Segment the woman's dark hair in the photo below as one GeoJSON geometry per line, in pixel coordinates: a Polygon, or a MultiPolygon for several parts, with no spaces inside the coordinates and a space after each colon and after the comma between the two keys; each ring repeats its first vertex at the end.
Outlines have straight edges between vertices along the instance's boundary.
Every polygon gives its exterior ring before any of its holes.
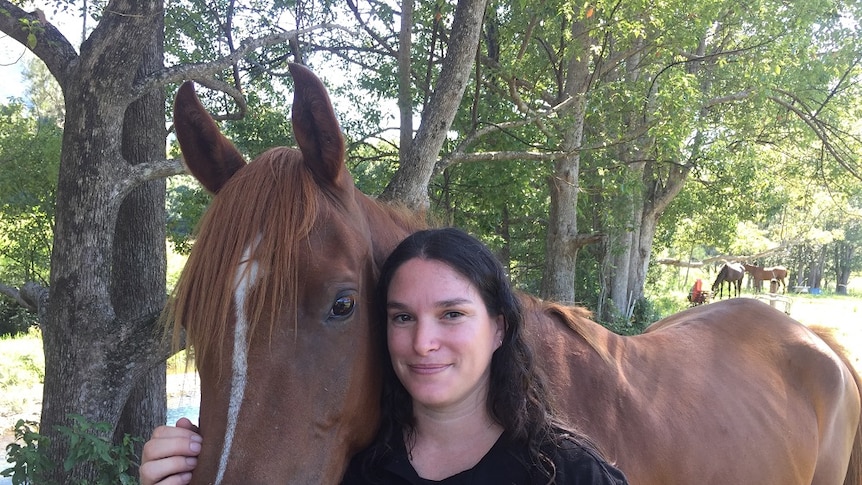
{"type": "Polygon", "coordinates": [[[483,243],[461,230],[453,228],[421,230],[409,236],[399,244],[383,265],[377,286],[375,306],[375,320],[384,355],[383,360],[382,421],[378,437],[372,446],[365,465],[366,472],[379,469],[380,462],[403,442],[412,443],[415,427],[411,397],[395,374],[386,342],[386,310],[388,290],[394,274],[405,262],[417,258],[442,262],[468,279],[481,295],[490,315],[504,315],[505,332],[501,346],[493,354],[491,365],[488,402],[488,412],[506,431],[509,438],[527,447],[533,465],[539,465],[546,477],[553,478],[553,464],[541,447],[559,439],[560,429],[550,407],[546,384],[536,369],[531,351],[524,338],[522,307],[500,262],[483,243]]]}

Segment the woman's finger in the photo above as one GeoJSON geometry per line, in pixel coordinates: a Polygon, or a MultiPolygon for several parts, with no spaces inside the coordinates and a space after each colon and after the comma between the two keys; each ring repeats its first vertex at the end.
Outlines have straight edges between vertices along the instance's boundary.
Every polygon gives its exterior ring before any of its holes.
{"type": "Polygon", "coordinates": [[[182,485],[190,482],[192,474],[191,472],[197,464],[197,459],[193,457],[184,457],[177,456],[143,463],[140,468],[140,481],[141,485],[182,485]]]}

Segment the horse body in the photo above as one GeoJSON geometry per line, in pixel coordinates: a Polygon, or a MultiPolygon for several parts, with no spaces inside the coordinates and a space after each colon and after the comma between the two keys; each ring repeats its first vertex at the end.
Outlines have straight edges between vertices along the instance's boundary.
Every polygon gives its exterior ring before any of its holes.
{"type": "Polygon", "coordinates": [[[761,291],[763,281],[770,281],[774,279],[778,281],[782,289],[783,294],[786,290],[786,284],[785,280],[788,273],[786,268],[782,266],[766,267],[761,267],[744,263],[743,266],[746,272],[749,272],[754,280],[754,287],[757,292],[761,291]]]}
{"type": "Polygon", "coordinates": [[[541,367],[546,370],[558,405],[626,474],[632,484],[648,485],[717,483],[777,485],[843,484],[860,417],[859,391],[852,373],[839,356],[810,330],[759,301],[740,299],[690,309],[658,322],[645,333],[634,337],[622,337],[587,319],[584,312],[532,300],[528,306],[528,327],[541,367]],[[822,427],[823,422],[840,424],[822,427]]]}
{"type": "MultiPolygon", "coordinates": [[[[356,189],[344,165],[344,145],[323,85],[309,70],[292,65],[296,88],[292,119],[300,149],[272,149],[248,165],[217,129],[188,84],[179,90],[175,106],[176,133],[189,169],[215,195],[166,315],[186,330],[201,378],[200,426],[204,441],[192,484],[338,483],[350,456],[371,442],[379,419],[379,356],[369,308],[379,265],[402,238],[422,225],[422,217],[377,203],[356,189]]],[[[695,308],[660,321],[640,336],[622,337],[589,320],[587,310],[550,304],[523,295],[528,336],[559,408],[620,466],[634,485],[691,485],[704,483],[754,485],[840,485],[851,463],[846,485],[862,485],[862,444],[859,437],[860,395],[856,376],[847,362],[811,331],[761,302],[738,299],[695,308]]]]}
{"type": "Polygon", "coordinates": [[[745,269],[743,265],[739,263],[730,262],[724,264],[720,269],[712,288],[713,296],[718,288],[719,292],[719,298],[723,298],[723,293],[724,283],[727,283],[728,287],[729,297],[731,296],[731,291],[734,291],[733,296],[739,297],[741,291],[742,281],[745,273],[745,269]]]}

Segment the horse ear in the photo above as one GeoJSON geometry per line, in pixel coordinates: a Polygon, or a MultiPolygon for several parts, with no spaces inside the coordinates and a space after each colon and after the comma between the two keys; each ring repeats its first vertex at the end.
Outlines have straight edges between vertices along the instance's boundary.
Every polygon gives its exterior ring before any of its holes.
{"type": "Polygon", "coordinates": [[[329,184],[341,189],[350,177],[344,169],[345,151],[345,143],[331,101],[323,84],[314,73],[302,65],[291,63],[289,69],[294,80],[295,90],[292,112],[293,129],[297,142],[307,166],[320,184],[329,184]]]}
{"type": "Polygon", "coordinates": [[[233,174],[246,164],[243,157],[235,147],[219,130],[214,120],[202,105],[194,90],[194,84],[188,80],[179,88],[174,105],[174,128],[186,166],[193,176],[211,193],[216,194],[233,174]]]}

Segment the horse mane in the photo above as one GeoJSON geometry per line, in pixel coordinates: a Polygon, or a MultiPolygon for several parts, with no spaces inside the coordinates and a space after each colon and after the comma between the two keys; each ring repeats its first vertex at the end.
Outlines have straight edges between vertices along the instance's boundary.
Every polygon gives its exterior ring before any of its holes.
{"type": "Polygon", "coordinates": [[[585,307],[574,305],[569,305],[543,300],[535,296],[524,293],[519,293],[519,298],[521,302],[525,317],[533,314],[535,319],[543,320],[549,319],[555,322],[559,322],[579,336],[606,362],[611,362],[611,357],[606,346],[598,338],[599,334],[594,329],[600,325],[591,320],[593,313],[585,307]]]}
{"type": "MultiPolygon", "coordinates": [[[[177,345],[184,329],[187,343],[194,355],[198,368],[211,358],[221,359],[220,353],[231,321],[237,278],[236,272],[247,250],[253,250],[249,257],[258,264],[257,280],[249,298],[250,336],[263,318],[267,308],[280,308],[286,295],[297,299],[299,280],[297,261],[301,242],[310,233],[318,213],[318,190],[312,175],[301,162],[301,153],[294,148],[278,147],[269,150],[241,169],[228,181],[213,200],[199,224],[195,244],[165,311],[165,322],[173,326],[173,342],[177,345]]],[[[267,319],[273,325],[277,315],[271,311],[267,319]]],[[[283,302],[295,309],[294,302],[283,302]]]]}

